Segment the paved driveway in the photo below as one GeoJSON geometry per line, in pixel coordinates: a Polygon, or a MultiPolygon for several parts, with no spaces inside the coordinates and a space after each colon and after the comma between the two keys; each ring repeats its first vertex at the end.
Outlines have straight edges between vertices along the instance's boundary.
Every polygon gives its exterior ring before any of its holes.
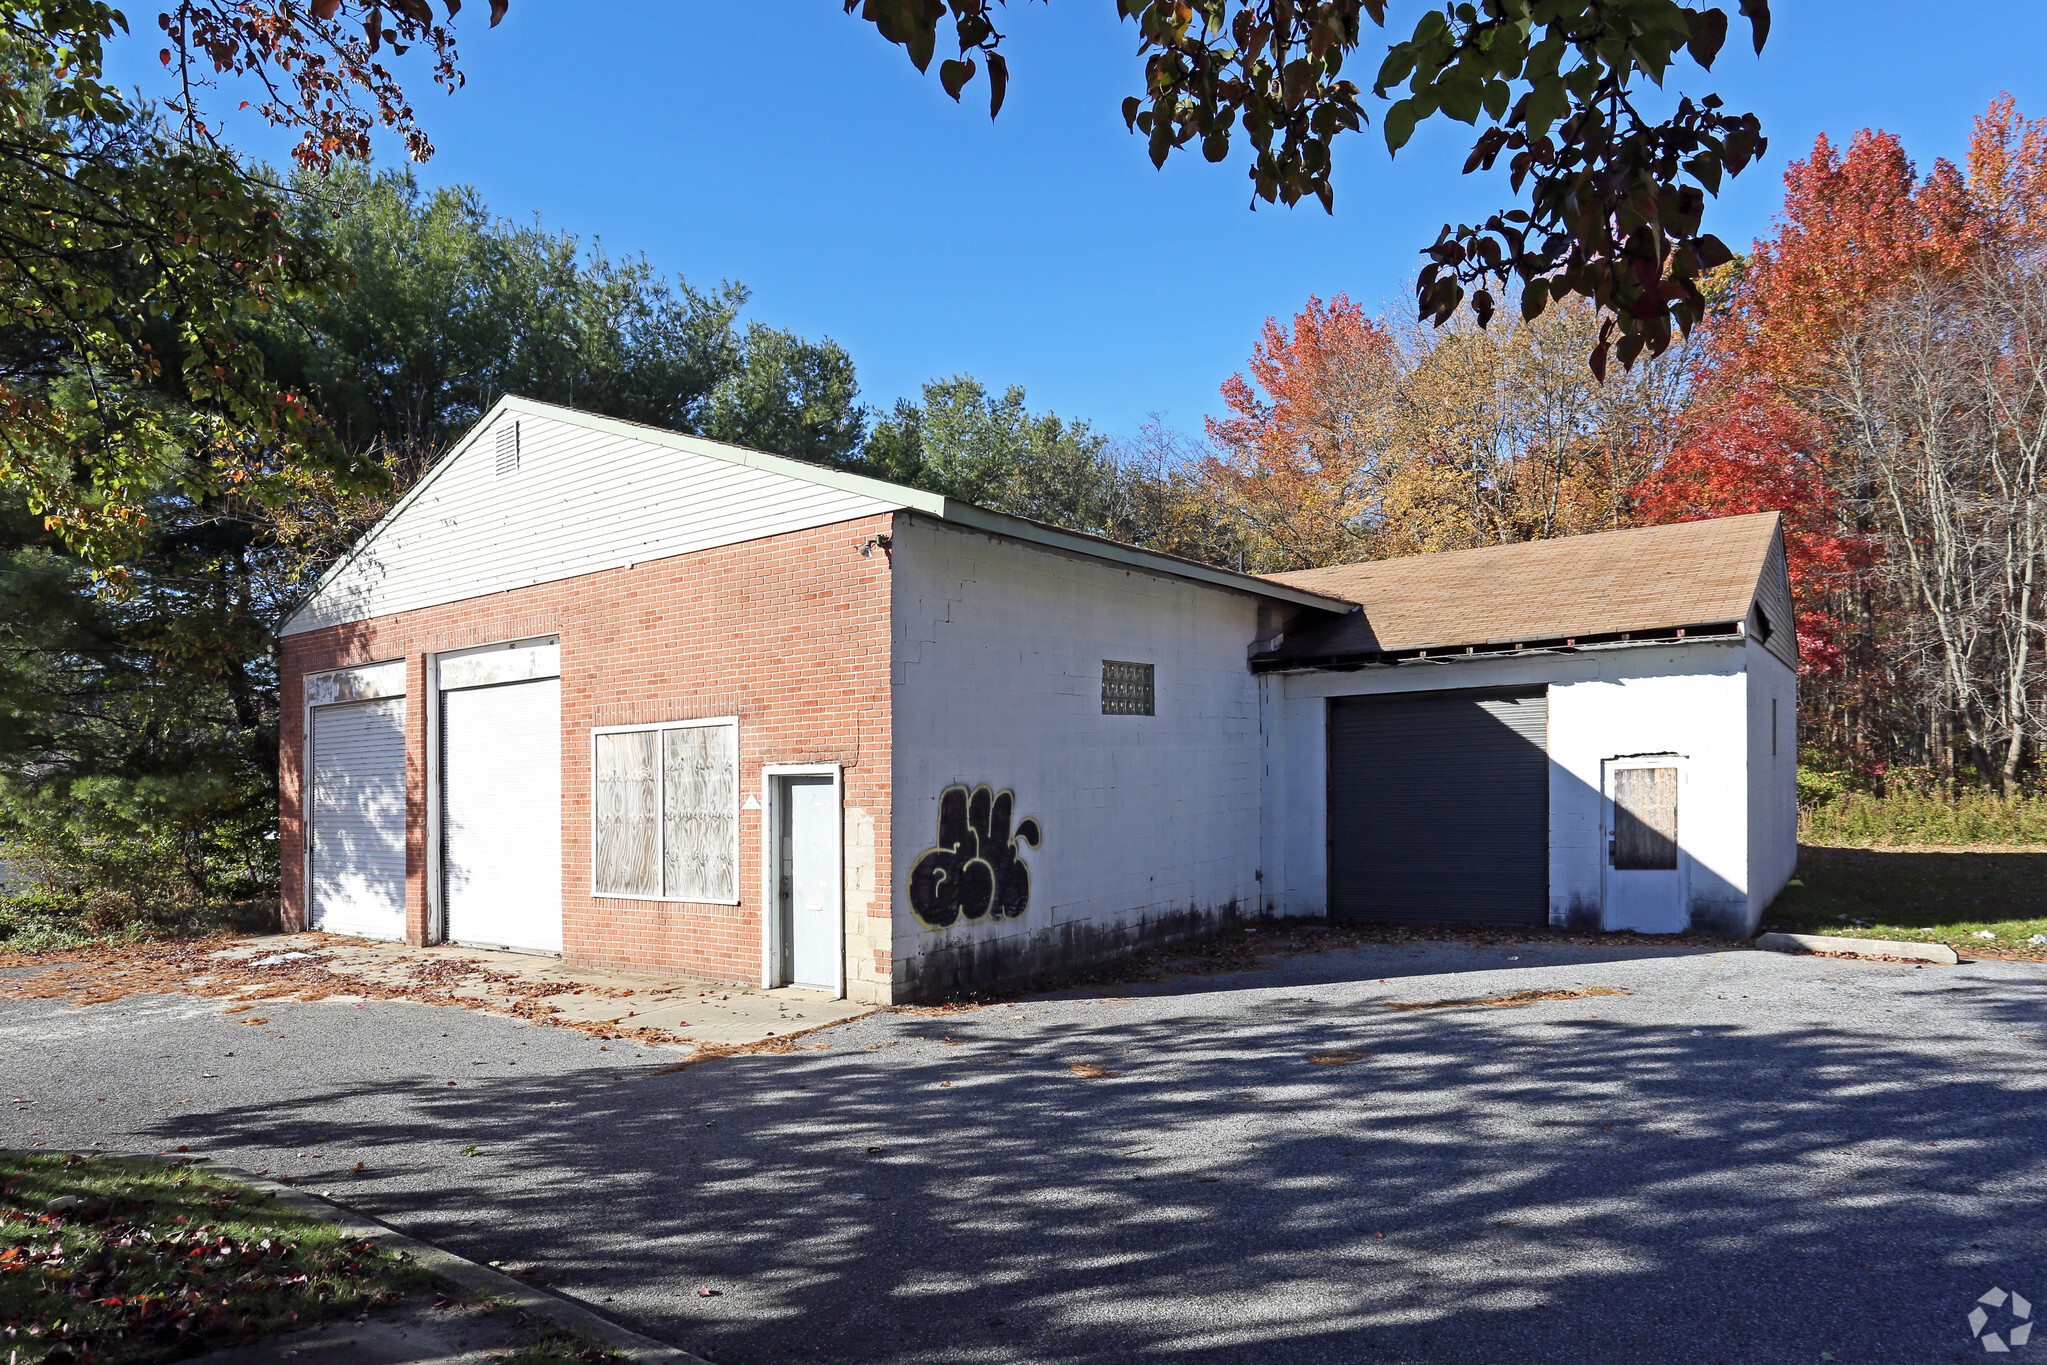
{"type": "Polygon", "coordinates": [[[2047,1306],[2047,967],[1993,962],[1922,968],[1757,953],[1419,944],[1288,959],[1268,971],[1186,981],[1134,998],[1071,997],[948,1015],[877,1015],[817,1035],[827,1050],[731,1058],[664,1074],[668,1057],[473,1012],[393,1003],[274,1006],[252,1027],[208,1002],[161,995],[84,1008],[0,1001],[0,1102],[14,1097],[5,1142],[155,1151],[178,1145],[291,1178],[479,1260],[538,1261],[559,1289],[716,1362],[1157,1361],[1236,1362],[1923,1362],[1981,1357],[1965,1314],[1993,1284],[2047,1306]],[[1502,1008],[1387,1010],[1386,1003],[1595,986],[1631,991],[1502,1008]]]}

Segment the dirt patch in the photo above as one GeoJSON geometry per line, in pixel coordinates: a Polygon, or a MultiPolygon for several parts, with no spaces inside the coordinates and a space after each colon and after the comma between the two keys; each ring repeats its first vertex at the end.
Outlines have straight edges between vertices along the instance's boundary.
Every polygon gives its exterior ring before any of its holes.
{"type": "Polygon", "coordinates": [[[1608,987],[1589,987],[1580,989],[1558,990],[1528,990],[1483,997],[1462,998],[1420,1002],[1387,1002],[1385,1008],[1396,1011],[1487,1006],[1496,1007],[1516,1007],[1539,1002],[1576,999],[1590,997],[1624,996],[1632,993],[1624,989],[1608,987]]]}
{"type": "Polygon", "coordinates": [[[699,1043],[688,1056],[647,1073],[651,1076],[663,1076],[678,1073],[705,1062],[734,1056],[751,1055],[782,1055],[811,1050],[828,1050],[832,1045],[828,1042],[804,1044],[795,1040],[852,1021],[843,1020],[827,1022],[809,1030],[745,1044],[699,1043]]]}

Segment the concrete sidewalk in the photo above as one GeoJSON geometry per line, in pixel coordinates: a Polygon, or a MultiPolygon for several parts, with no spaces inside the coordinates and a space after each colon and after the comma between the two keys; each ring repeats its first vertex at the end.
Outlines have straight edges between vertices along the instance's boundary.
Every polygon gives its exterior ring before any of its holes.
{"type": "Polygon", "coordinates": [[[107,950],[35,970],[0,993],[89,1004],[166,991],[222,999],[238,1023],[260,1023],[255,1011],[287,1001],[361,1002],[403,999],[426,1005],[456,1005],[657,1048],[728,1050],[773,1045],[815,1029],[870,1014],[875,1007],[832,998],[827,992],[795,987],[765,989],[572,966],[550,956],[447,945],[422,947],[312,933],[241,937],[222,947],[202,943],[137,945],[107,950]]]}

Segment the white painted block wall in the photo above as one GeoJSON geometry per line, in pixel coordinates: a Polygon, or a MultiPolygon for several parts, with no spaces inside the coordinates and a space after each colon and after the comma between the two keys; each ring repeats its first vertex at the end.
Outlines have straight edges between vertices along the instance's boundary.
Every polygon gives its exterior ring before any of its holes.
{"type": "MultiPolygon", "coordinates": [[[[1304,673],[1265,678],[1276,741],[1267,756],[1271,773],[1266,804],[1268,883],[1281,887],[1281,911],[1301,916],[1326,914],[1326,713],[1330,697],[1437,690],[1542,685],[1548,687],[1551,772],[1550,900],[1552,924],[1598,927],[1606,845],[1601,788],[1603,761],[1624,755],[1674,752],[1686,766],[1678,840],[1689,861],[1694,925],[1724,932],[1749,932],[1795,860],[1795,793],[1785,768],[1768,779],[1773,804],[1752,809],[1756,738],[1752,701],[1759,687],[1789,686],[1789,669],[1743,639],[1731,638],[1442,663],[1415,663],[1348,673],[1304,673]]],[[[1760,742],[1767,753],[1767,698],[1760,742]]]]}
{"type": "Polygon", "coordinates": [[[1795,873],[1798,859],[1796,766],[1798,749],[1796,672],[1752,639],[1747,650],[1747,675],[1749,691],[1749,797],[1751,816],[1749,927],[1753,932],[1770,903],[1795,873]],[[1773,733],[1772,701],[1776,703],[1773,733]]]}
{"type": "Polygon", "coordinates": [[[893,549],[894,978],[899,995],[933,971],[988,971],[1020,963],[1050,964],[1066,953],[1124,946],[1137,934],[1173,933],[1177,918],[1256,909],[1260,847],[1259,682],[1247,668],[1246,651],[1256,632],[1256,602],[1234,593],[1019,544],[906,513],[897,515],[893,549]],[[935,839],[941,791],[956,784],[1014,791],[1017,816],[1037,819],[1044,841],[1022,851],[1032,885],[1027,911],[1019,918],[928,928],[911,911],[907,894],[914,864],[935,839]],[[1102,715],[1101,684],[1104,659],[1154,664],[1156,716],[1102,715]]]}

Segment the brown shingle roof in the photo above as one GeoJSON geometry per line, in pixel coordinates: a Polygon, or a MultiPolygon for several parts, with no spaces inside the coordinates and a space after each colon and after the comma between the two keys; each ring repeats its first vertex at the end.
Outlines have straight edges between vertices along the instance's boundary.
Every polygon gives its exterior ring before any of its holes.
{"type": "MultiPolygon", "coordinates": [[[[1269,575],[1281,582],[1358,602],[1364,611],[1290,631],[1274,658],[1299,660],[1356,657],[1397,651],[1495,646],[1744,621],[1749,614],[1778,538],[1779,514],[1764,513],[1354,564],[1269,575]]],[[[1775,558],[1775,573],[1783,573],[1781,551],[1775,558]]],[[[1789,620],[1774,620],[1772,627],[1791,627],[1789,620]]]]}

